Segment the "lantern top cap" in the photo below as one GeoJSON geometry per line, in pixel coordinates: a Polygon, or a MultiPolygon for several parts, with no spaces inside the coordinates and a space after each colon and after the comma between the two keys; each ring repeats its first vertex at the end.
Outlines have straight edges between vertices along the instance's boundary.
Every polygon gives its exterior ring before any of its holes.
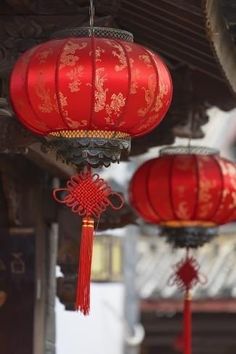
{"type": "Polygon", "coordinates": [[[79,38],[84,37],[94,37],[98,38],[117,39],[129,42],[133,42],[133,34],[127,31],[119,29],[106,27],[76,27],[72,28],[69,28],[58,31],[52,34],[51,37],[53,39],[60,39],[70,37],[75,37],[79,38]]]}
{"type": "Polygon", "coordinates": [[[166,147],[161,149],[160,152],[160,156],[167,155],[205,155],[203,156],[210,155],[219,155],[219,151],[217,149],[203,146],[174,146],[172,147],[166,147]]]}

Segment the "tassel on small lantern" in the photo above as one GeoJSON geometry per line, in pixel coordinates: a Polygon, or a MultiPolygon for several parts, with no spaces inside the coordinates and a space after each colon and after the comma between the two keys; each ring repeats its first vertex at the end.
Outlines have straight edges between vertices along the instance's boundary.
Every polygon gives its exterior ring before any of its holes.
{"type": "Polygon", "coordinates": [[[192,354],[192,315],[191,306],[192,302],[191,295],[191,289],[199,283],[204,284],[206,280],[199,272],[199,265],[196,259],[190,256],[189,255],[189,248],[186,252],[186,257],[175,265],[175,271],[169,280],[169,284],[172,285],[176,284],[180,289],[184,291],[185,295],[184,296],[184,303],[183,326],[183,340],[184,354],[192,354]]]}
{"type": "Polygon", "coordinates": [[[73,177],[67,182],[67,187],[54,189],[53,193],[54,199],[58,202],[70,207],[72,211],[82,217],[82,226],[80,250],[78,265],[78,274],[76,298],[75,309],[80,311],[85,315],[89,314],[90,306],[90,283],[91,273],[92,255],[94,231],[94,219],[98,219],[101,213],[105,211],[108,206],[115,210],[122,208],[124,201],[120,194],[113,192],[106,182],[96,174],[92,174],[90,169],[88,169],[73,177]],[[119,205],[115,206],[109,198],[112,196],[116,196],[119,201],[119,205]],[[60,193],[67,193],[61,197],[60,199],[60,193]]]}

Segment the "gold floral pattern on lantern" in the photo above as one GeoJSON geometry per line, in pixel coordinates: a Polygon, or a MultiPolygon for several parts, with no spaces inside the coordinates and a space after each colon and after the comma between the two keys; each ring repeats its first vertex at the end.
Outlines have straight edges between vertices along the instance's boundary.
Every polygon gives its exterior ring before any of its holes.
{"type": "Polygon", "coordinates": [[[105,117],[106,122],[111,124],[115,124],[115,122],[111,120],[111,115],[114,114],[117,116],[119,116],[121,109],[121,108],[125,106],[126,99],[125,98],[122,93],[118,93],[120,94],[112,94],[111,98],[111,102],[109,106],[107,103],[106,108],[106,112],[108,115],[109,116],[105,117]]]}
{"type": "Polygon", "coordinates": [[[98,68],[96,69],[95,82],[95,100],[94,111],[97,112],[98,112],[104,109],[106,104],[106,96],[108,89],[108,88],[104,89],[104,84],[107,79],[105,74],[104,73],[105,69],[103,68],[98,68]]]}
{"type": "Polygon", "coordinates": [[[146,67],[150,67],[152,66],[152,62],[148,54],[141,54],[143,55],[139,55],[139,60],[140,60],[146,64],[148,66],[146,67]]]}
{"type": "MultiPolygon", "coordinates": [[[[103,48],[102,48],[98,46],[97,46],[95,50],[95,54],[96,62],[101,62],[101,55],[106,52],[105,51],[103,48]]],[[[92,52],[91,53],[92,55],[92,52]]]]}
{"type": "Polygon", "coordinates": [[[134,59],[132,58],[129,59],[130,68],[132,69],[131,72],[130,92],[130,94],[136,94],[137,92],[138,86],[138,82],[140,78],[141,74],[139,69],[135,68],[134,67],[134,59]]]}
{"type": "Polygon", "coordinates": [[[191,215],[190,211],[188,207],[188,203],[185,201],[181,201],[178,205],[176,209],[176,213],[180,219],[184,220],[188,220],[191,216],[191,215]]]}
{"type": "Polygon", "coordinates": [[[67,109],[65,108],[68,106],[67,97],[61,92],[59,92],[59,96],[60,108],[64,118],[68,126],[73,129],[78,129],[78,128],[86,126],[87,122],[88,121],[83,121],[83,120],[79,122],[75,121],[69,117],[69,114],[67,109]]]}
{"type": "Polygon", "coordinates": [[[200,176],[199,181],[199,185],[198,196],[199,202],[200,208],[199,206],[198,214],[200,218],[204,218],[208,216],[208,214],[212,209],[214,205],[212,193],[216,190],[217,184],[215,180],[213,179],[209,179],[204,173],[204,165],[211,161],[209,156],[202,156],[198,161],[198,167],[200,176]]]}
{"type": "Polygon", "coordinates": [[[70,93],[71,92],[77,92],[80,90],[81,80],[80,80],[83,75],[84,69],[85,68],[81,65],[77,66],[68,72],[67,75],[71,81],[69,84],[70,93]]]}
{"type": "Polygon", "coordinates": [[[155,76],[156,75],[152,74],[148,77],[148,88],[142,88],[144,91],[145,95],[145,99],[146,105],[144,108],[140,108],[138,111],[138,115],[141,117],[143,117],[147,114],[151,107],[153,103],[154,99],[156,84],[155,76]]]}
{"type": "Polygon", "coordinates": [[[121,71],[128,66],[127,61],[126,55],[124,50],[123,50],[122,46],[114,41],[110,40],[107,40],[107,43],[117,50],[113,50],[112,52],[113,56],[118,58],[119,62],[119,64],[115,65],[115,71],[117,72],[121,71]]]}
{"type": "Polygon", "coordinates": [[[77,62],[79,60],[79,56],[75,55],[76,50],[81,50],[88,46],[86,42],[82,42],[81,44],[76,43],[71,40],[67,42],[63,49],[60,59],[60,69],[66,66],[74,66],[77,62]]]}
{"type": "Polygon", "coordinates": [[[54,111],[55,109],[55,101],[54,103],[50,94],[50,91],[45,85],[44,75],[42,71],[39,71],[38,76],[38,81],[36,86],[35,87],[35,92],[38,97],[41,101],[38,107],[39,110],[44,113],[50,113],[54,111]]]}
{"type": "Polygon", "coordinates": [[[53,53],[53,49],[51,48],[47,48],[49,49],[46,49],[38,54],[38,57],[40,64],[44,64],[50,55],[51,56],[53,53]]]}

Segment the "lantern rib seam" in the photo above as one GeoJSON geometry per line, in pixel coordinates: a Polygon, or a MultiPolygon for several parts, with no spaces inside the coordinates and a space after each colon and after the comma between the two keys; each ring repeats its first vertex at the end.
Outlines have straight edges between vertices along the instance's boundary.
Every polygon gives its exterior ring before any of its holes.
{"type": "MultiPolygon", "coordinates": [[[[232,217],[230,216],[234,214],[236,210],[236,205],[228,215],[224,222],[224,223],[229,221],[230,223],[232,221],[233,223],[233,220],[230,221],[231,218],[232,217]]],[[[235,170],[236,168],[235,164],[232,164],[232,165],[234,168],[235,170]]]]}
{"type": "MultiPolygon", "coordinates": [[[[158,219],[159,217],[159,220],[157,220],[157,224],[158,223],[163,219],[160,215],[159,213],[153,205],[152,203],[152,199],[150,198],[149,193],[148,183],[146,183],[145,189],[146,189],[147,198],[149,202],[149,204],[155,215],[156,213],[158,219]]],[[[149,181],[151,170],[152,167],[155,162],[155,161],[154,159],[148,168],[147,175],[147,176],[146,180],[149,181]]]]}
{"type": "MultiPolygon", "coordinates": [[[[141,121],[141,123],[139,122],[134,124],[130,129],[131,133],[132,134],[136,136],[135,132],[132,131],[136,129],[135,128],[140,126],[140,125],[143,121],[151,111],[155,105],[156,103],[157,92],[159,88],[159,74],[158,70],[157,65],[150,52],[144,47],[142,47],[143,51],[147,54],[153,65],[154,71],[156,72],[156,76],[157,80],[156,79],[156,84],[153,101],[145,115],[145,116],[141,121]]],[[[159,121],[155,126],[148,129],[148,131],[145,130],[138,133],[137,136],[140,136],[153,130],[159,123],[159,121]]]]}
{"type": "MultiPolygon", "coordinates": [[[[29,61],[27,66],[26,73],[26,82],[25,86],[27,95],[27,99],[30,106],[35,115],[36,118],[37,116],[37,119],[40,123],[41,119],[39,115],[38,115],[32,104],[29,93],[28,76],[29,72],[30,64],[31,61],[29,61]]],[[[36,46],[36,50],[33,53],[30,59],[32,59],[35,55],[41,48],[39,47],[38,49],[36,46]]],[[[40,133],[44,135],[46,133],[46,134],[51,130],[47,127],[49,126],[46,126],[47,132],[46,132],[42,133],[40,130],[40,133]]],[[[34,127],[32,129],[35,133],[35,127],[34,127]]],[[[29,125],[27,121],[27,125],[30,126],[30,123],[29,125]]]]}
{"type": "Polygon", "coordinates": [[[197,187],[196,195],[195,200],[195,204],[191,218],[191,220],[195,220],[198,219],[197,216],[198,212],[199,200],[200,181],[200,172],[198,160],[198,156],[193,154],[195,160],[196,170],[197,187]]]}
{"type": "Polygon", "coordinates": [[[215,161],[217,166],[218,166],[220,172],[221,180],[221,197],[219,199],[218,204],[216,208],[216,209],[212,215],[210,219],[219,225],[224,223],[221,222],[217,222],[219,221],[215,220],[214,219],[218,212],[220,208],[223,201],[224,189],[225,185],[224,180],[224,178],[221,167],[219,162],[215,156],[213,156],[214,161],[215,161]]]}
{"type": "MultiPolygon", "coordinates": [[[[124,116],[125,115],[128,108],[128,103],[130,95],[131,89],[131,69],[130,64],[129,57],[125,48],[125,47],[121,41],[114,41],[120,45],[125,55],[127,63],[128,73],[128,86],[126,99],[126,103],[117,121],[119,123],[116,125],[117,130],[120,127],[117,125],[121,123],[124,116]]],[[[128,129],[127,130],[129,133],[128,129]]]]}
{"type": "Polygon", "coordinates": [[[169,181],[169,190],[170,204],[172,211],[173,216],[173,220],[181,220],[175,212],[175,210],[173,200],[173,195],[172,188],[173,182],[172,184],[173,177],[173,173],[174,165],[176,158],[176,156],[172,156],[171,163],[171,164],[168,177],[169,181]]]}
{"type": "MultiPolygon", "coordinates": [[[[71,129],[66,120],[64,116],[63,111],[61,105],[61,103],[59,93],[59,82],[58,78],[59,66],[59,62],[61,55],[61,54],[64,49],[66,42],[67,44],[68,39],[67,37],[67,39],[63,41],[61,48],[59,50],[56,60],[55,80],[55,88],[57,105],[60,113],[59,115],[60,115],[62,121],[67,128],[68,129],[70,130],[71,129]]],[[[57,130],[61,130],[59,129],[54,129],[57,130]]]]}
{"type": "Polygon", "coordinates": [[[90,129],[93,125],[94,116],[95,102],[95,89],[96,71],[96,53],[95,42],[95,38],[92,34],[91,40],[91,44],[92,62],[92,74],[91,97],[91,108],[90,115],[89,119],[88,126],[90,129]]]}
{"type": "MultiPolygon", "coordinates": [[[[226,223],[227,223],[230,218],[230,216],[234,213],[235,209],[235,208],[229,212],[228,213],[225,217],[222,217],[222,221],[219,222],[220,225],[222,225],[226,223]]],[[[222,195],[223,193],[223,191],[224,187],[222,190],[222,195]]],[[[219,164],[217,160],[218,166],[219,164]]],[[[225,180],[223,177],[223,181],[225,180]]],[[[222,176],[222,171],[221,174],[222,176]]]]}

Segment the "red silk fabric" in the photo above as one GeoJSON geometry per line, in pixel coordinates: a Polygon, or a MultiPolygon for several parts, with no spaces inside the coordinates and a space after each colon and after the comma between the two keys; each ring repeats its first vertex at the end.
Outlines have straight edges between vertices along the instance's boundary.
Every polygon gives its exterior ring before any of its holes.
{"type": "Polygon", "coordinates": [[[216,155],[188,155],[180,154],[178,155],[165,155],[151,160],[145,163],[137,170],[132,179],[130,185],[130,197],[131,203],[141,217],[152,223],[161,224],[169,222],[176,222],[178,223],[195,221],[201,223],[211,223],[217,225],[221,225],[236,219],[236,165],[233,163],[216,155]]]}
{"type": "Polygon", "coordinates": [[[160,57],[149,50],[139,45],[119,40],[100,38],[89,38],[70,38],[50,41],[39,45],[23,54],[16,63],[11,76],[10,85],[10,96],[13,107],[20,121],[28,128],[38,134],[47,135],[52,132],[63,130],[98,130],[119,131],[135,136],[145,134],[158,125],[168,110],[172,96],[172,84],[169,72],[160,57]]]}

